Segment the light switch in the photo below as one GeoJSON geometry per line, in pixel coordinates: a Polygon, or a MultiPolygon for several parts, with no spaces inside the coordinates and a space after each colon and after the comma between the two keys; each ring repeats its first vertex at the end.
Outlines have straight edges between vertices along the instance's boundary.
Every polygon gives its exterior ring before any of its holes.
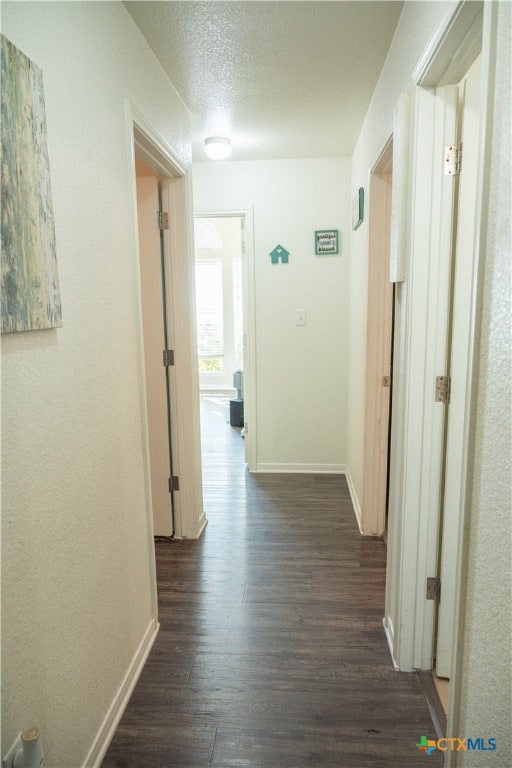
{"type": "Polygon", "coordinates": [[[296,313],[296,326],[305,326],[306,324],[306,311],[304,310],[297,310],[296,313]]]}

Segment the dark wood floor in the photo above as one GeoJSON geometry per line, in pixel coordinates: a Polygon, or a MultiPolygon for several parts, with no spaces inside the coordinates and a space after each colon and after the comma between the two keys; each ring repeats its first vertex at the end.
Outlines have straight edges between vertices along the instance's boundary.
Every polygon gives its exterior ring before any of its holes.
{"type": "MultiPolygon", "coordinates": [[[[205,503],[209,524],[200,542],[157,542],[157,565],[161,630],[103,763],[103,768],[352,768],[413,768],[426,765],[426,755],[415,747],[421,736],[436,737],[416,675],[394,672],[382,627],[386,548],[379,539],[362,539],[358,533],[345,480],[339,476],[305,475],[249,475],[243,467],[243,441],[238,431],[229,426],[226,405],[211,399],[202,412],[205,503]]],[[[428,759],[428,766],[443,765],[440,753],[434,752],[428,759]]]]}

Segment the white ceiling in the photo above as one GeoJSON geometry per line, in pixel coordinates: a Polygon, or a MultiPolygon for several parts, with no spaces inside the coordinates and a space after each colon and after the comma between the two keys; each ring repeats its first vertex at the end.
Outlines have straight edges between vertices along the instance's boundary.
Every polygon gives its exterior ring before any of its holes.
{"type": "Polygon", "coordinates": [[[350,155],[393,36],[403,3],[386,0],[352,2],[347,0],[281,1],[177,1],[125,0],[125,5],[192,115],[193,157],[195,161],[207,160],[202,149],[207,136],[224,135],[232,139],[232,159],[239,160],[350,155]]]}

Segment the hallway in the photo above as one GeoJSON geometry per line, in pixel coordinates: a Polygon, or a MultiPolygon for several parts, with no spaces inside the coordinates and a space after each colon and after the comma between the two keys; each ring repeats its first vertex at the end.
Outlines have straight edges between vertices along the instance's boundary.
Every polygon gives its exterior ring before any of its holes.
{"type": "MultiPolygon", "coordinates": [[[[103,768],[355,768],[412,768],[425,765],[426,755],[415,747],[423,734],[434,739],[434,731],[416,674],[398,674],[393,670],[382,626],[385,574],[385,546],[380,540],[359,537],[345,478],[334,475],[248,475],[243,464],[243,438],[227,422],[230,414],[222,400],[211,397],[202,410],[204,493],[208,526],[200,542],[156,542],[160,632],[103,764],[103,768]]],[[[436,751],[429,758],[429,765],[442,766],[442,755],[436,751]]]]}

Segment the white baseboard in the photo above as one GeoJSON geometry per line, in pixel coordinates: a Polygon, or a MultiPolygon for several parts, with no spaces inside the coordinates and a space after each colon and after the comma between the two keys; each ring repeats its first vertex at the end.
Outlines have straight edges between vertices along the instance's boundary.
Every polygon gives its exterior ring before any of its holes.
{"type": "Polygon", "coordinates": [[[332,474],[344,474],[346,469],[345,464],[304,464],[272,463],[258,463],[256,470],[252,471],[255,473],[279,473],[332,474]]]}
{"type": "Polygon", "coordinates": [[[207,525],[208,521],[205,512],[203,511],[199,521],[199,525],[198,530],[197,539],[201,539],[200,538],[203,532],[207,525]]]}
{"type": "Polygon", "coordinates": [[[399,667],[395,660],[393,653],[394,639],[394,635],[393,626],[391,620],[387,617],[383,617],[382,621],[386,637],[390,653],[392,662],[395,670],[399,672],[399,667]]]}
{"type": "Polygon", "coordinates": [[[359,529],[361,535],[363,535],[362,526],[362,512],[357,495],[356,491],[355,486],[351,477],[350,470],[346,466],[345,473],[350,494],[355,515],[359,529]]]}
{"type": "Polygon", "coordinates": [[[86,756],[80,768],[100,768],[101,764],[116,730],[149,654],[159,629],[159,624],[154,618],[149,624],[129,667],[86,756]]]}

